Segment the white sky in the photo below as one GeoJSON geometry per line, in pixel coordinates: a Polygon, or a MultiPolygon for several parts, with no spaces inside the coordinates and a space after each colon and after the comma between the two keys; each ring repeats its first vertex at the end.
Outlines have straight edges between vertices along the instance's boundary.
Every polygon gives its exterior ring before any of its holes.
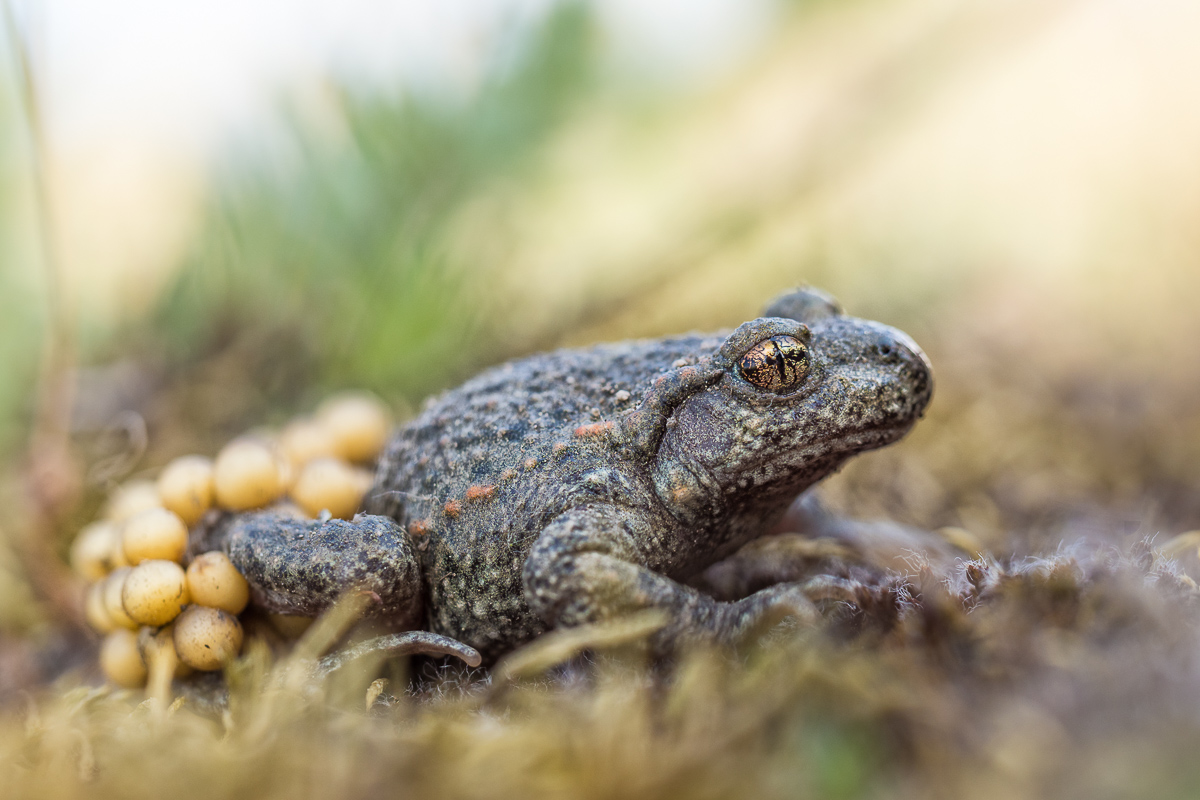
{"type": "MultiPolygon", "coordinates": [[[[16,0],[10,1],[31,44],[49,138],[56,239],[76,307],[106,318],[148,304],[189,237],[208,164],[229,141],[256,131],[273,116],[279,96],[331,73],[395,84],[398,78],[428,86],[468,86],[478,75],[479,60],[497,33],[537,20],[555,0],[16,0]]],[[[761,43],[775,17],[776,0],[594,0],[611,64],[644,82],[650,73],[664,81],[686,83],[716,76],[761,43]]]]}
{"type": "MultiPolygon", "coordinates": [[[[385,77],[402,74],[420,82],[469,77],[482,40],[505,25],[535,19],[553,0],[177,0],[19,0],[16,4],[32,32],[46,97],[46,115],[54,143],[67,151],[103,140],[133,138],[203,153],[234,129],[255,123],[281,89],[332,69],[343,74],[385,77]]],[[[600,0],[596,5],[617,62],[649,66],[677,78],[701,76],[718,70],[752,47],[771,20],[771,0],[600,0]]]]}

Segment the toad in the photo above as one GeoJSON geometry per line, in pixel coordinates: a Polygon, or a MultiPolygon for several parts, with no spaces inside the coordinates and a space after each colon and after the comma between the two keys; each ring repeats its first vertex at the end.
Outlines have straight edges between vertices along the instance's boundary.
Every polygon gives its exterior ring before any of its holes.
{"type": "Polygon", "coordinates": [[[657,609],[666,619],[659,641],[700,638],[731,643],[768,618],[812,615],[812,603],[798,583],[780,582],[735,601],[720,601],[687,585],[690,580],[771,529],[796,498],[856,454],[895,442],[920,418],[933,393],[930,364],[916,343],[897,329],[846,315],[830,296],[810,288],[785,294],[732,332],[687,335],[561,350],[504,363],[428,401],[420,415],[393,434],[361,513],[351,521],[293,519],[273,512],[239,515],[223,526],[220,543],[251,584],[253,602],[272,612],[315,616],[347,589],[367,590],[378,599],[375,612],[404,634],[392,640],[416,651],[452,653],[472,664],[490,661],[550,629],[604,621],[642,610],[657,609]]]}

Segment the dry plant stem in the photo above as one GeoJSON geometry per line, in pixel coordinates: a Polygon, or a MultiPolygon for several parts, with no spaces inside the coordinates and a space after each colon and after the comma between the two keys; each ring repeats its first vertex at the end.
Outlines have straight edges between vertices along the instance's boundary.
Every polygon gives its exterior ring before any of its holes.
{"type": "Polygon", "coordinates": [[[315,672],[317,676],[323,677],[353,661],[372,653],[382,653],[394,656],[416,654],[438,656],[454,656],[465,662],[468,666],[477,667],[482,661],[480,654],[474,649],[448,637],[425,631],[413,631],[381,636],[337,652],[321,659],[317,664],[315,672]]]}
{"type": "Polygon", "coordinates": [[[46,327],[26,471],[25,491],[30,508],[23,536],[18,537],[18,554],[31,584],[58,620],[83,629],[82,595],[53,546],[54,534],[64,512],[77,498],[81,481],[79,464],[70,450],[69,427],[74,399],[75,359],[74,330],[64,301],[62,264],[54,241],[45,152],[45,132],[27,39],[19,31],[10,1],[4,3],[5,32],[16,61],[23,114],[27,125],[47,313],[46,327]]]}
{"type": "Polygon", "coordinates": [[[668,624],[667,616],[656,610],[648,610],[610,621],[554,630],[502,658],[493,670],[493,693],[502,692],[515,681],[534,677],[586,651],[618,648],[645,641],[668,624]]]}
{"type": "Polygon", "coordinates": [[[148,676],[146,691],[147,698],[153,698],[156,702],[155,706],[159,714],[164,714],[174,699],[172,695],[172,678],[176,668],[177,660],[173,655],[169,657],[163,651],[161,645],[147,648],[148,676]]]}

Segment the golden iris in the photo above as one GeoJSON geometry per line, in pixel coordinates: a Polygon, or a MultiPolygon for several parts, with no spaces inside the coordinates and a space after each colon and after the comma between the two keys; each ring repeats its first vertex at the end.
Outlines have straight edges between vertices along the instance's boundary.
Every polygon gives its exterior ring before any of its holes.
{"type": "Polygon", "coordinates": [[[738,368],[742,378],[757,388],[777,394],[787,393],[800,384],[808,373],[809,363],[805,346],[795,337],[784,335],[777,335],[761,341],[742,356],[738,363],[738,368]]]}

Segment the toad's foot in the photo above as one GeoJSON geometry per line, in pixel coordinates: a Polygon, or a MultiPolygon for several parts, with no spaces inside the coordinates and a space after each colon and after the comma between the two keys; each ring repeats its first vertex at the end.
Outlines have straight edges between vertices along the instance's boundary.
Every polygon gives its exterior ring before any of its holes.
{"type": "Polygon", "coordinates": [[[780,534],[754,540],[729,557],[712,565],[689,581],[690,585],[719,600],[734,601],[747,597],[765,588],[784,583],[803,583],[816,576],[846,573],[862,559],[856,551],[838,540],[830,538],[809,538],[800,534],[780,534]]]}
{"type": "Polygon", "coordinates": [[[476,667],[482,663],[481,655],[473,648],[448,637],[425,631],[411,631],[376,637],[324,657],[317,663],[315,673],[321,677],[339,669],[351,662],[373,653],[380,653],[392,656],[412,655],[451,656],[459,658],[469,666],[476,667]]]}
{"type": "Polygon", "coordinates": [[[801,586],[793,584],[772,586],[734,603],[721,602],[645,567],[631,532],[637,524],[622,507],[590,506],[565,513],[544,529],[525,564],[523,575],[526,598],[531,608],[551,627],[598,623],[651,608],[666,612],[668,622],[655,637],[656,647],[668,648],[675,643],[698,639],[730,644],[789,617],[805,624],[816,619],[818,613],[801,586]]]}
{"type": "Polygon", "coordinates": [[[813,491],[799,496],[787,511],[780,525],[784,529],[797,532],[806,537],[839,543],[854,553],[859,563],[902,574],[911,572],[923,563],[943,571],[963,556],[975,558],[977,554],[937,533],[887,520],[860,520],[840,516],[828,510],[813,491]]]}
{"type": "Polygon", "coordinates": [[[421,628],[422,602],[420,571],[414,547],[406,532],[391,518],[359,514],[353,521],[300,519],[266,512],[237,517],[225,534],[224,546],[235,566],[249,582],[254,603],[272,612],[316,617],[347,591],[368,591],[379,597],[379,604],[371,613],[400,628],[421,628]]]}

